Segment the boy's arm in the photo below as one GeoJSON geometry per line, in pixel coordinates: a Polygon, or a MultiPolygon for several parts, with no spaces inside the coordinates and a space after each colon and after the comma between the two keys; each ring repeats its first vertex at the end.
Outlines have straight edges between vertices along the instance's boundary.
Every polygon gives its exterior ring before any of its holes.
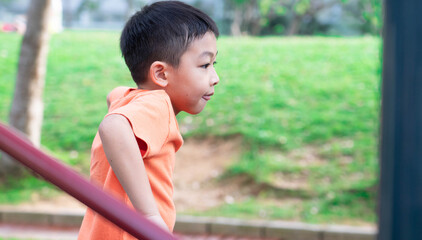
{"type": "Polygon", "coordinates": [[[106,117],[101,123],[99,129],[99,133],[107,159],[119,181],[130,199],[133,206],[146,217],[168,231],[168,228],[161,217],[156,204],[149,182],[142,157],[135,137],[130,124],[124,116],[114,114],[106,117]]]}

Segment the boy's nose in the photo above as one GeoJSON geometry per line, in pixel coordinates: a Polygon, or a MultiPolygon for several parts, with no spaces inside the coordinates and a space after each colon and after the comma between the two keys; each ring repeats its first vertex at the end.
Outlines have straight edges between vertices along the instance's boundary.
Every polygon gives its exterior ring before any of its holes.
{"type": "Polygon", "coordinates": [[[219,83],[219,77],[216,71],[215,70],[214,68],[213,74],[211,78],[211,86],[215,86],[216,85],[219,83]]]}

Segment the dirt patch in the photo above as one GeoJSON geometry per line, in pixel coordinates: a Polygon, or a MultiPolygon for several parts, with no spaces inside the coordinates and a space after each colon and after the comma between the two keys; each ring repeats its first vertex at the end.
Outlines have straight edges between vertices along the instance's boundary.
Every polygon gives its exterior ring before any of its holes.
{"type": "MultiPolygon", "coordinates": [[[[241,153],[241,138],[234,138],[226,140],[210,138],[206,139],[188,139],[176,155],[176,162],[174,176],[174,200],[178,211],[184,211],[191,210],[196,211],[205,210],[222,204],[227,202],[230,203],[242,198],[241,186],[244,180],[241,177],[233,179],[228,183],[223,183],[217,180],[228,166],[238,160],[241,153]]],[[[56,194],[52,197],[46,197],[41,193],[34,192],[31,197],[31,202],[22,203],[18,205],[2,205],[2,207],[44,210],[48,210],[62,208],[70,209],[72,208],[77,209],[86,208],[84,205],[69,195],[64,193],[56,194]]]]}
{"type": "Polygon", "coordinates": [[[287,158],[294,160],[297,164],[304,167],[307,166],[316,165],[320,165],[325,163],[325,160],[320,157],[319,151],[317,147],[313,146],[306,146],[304,147],[299,149],[295,149],[291,151],[287,154],[287,158]]]}
{"type": "MultiPolygon", "coordinates": [[[[187,139],[184,145],[176,155],[176,162],[174,174],[174,199],[176,207],[178,213],[201,212],[225,204],[229,204],[255,198],[256,204],[264,206],[257,217],[267,218],[265,206],[277,207],[285,209],[291,208],[300,211],[304,198],[309,198],[310,186],[308,180],[309,175],[306,171],[292,174],[280,172],[274,173],[271,182],[257,184],[248,176],[238,176],[227,178],[220,178],[227,168],[239,160],[243,150],[242,139],[238,137],[229,139],[210,138],[204,139],[187,139]]],[[[45,211],[68,210],[84,210],[86,207],[74,198],[64,193],[45,193],[41,190],[32,194],[31,201],[17,205],[2,205],[1,208],[16,208],[30,210],[45,211]]],[[[311,146],[285,153],[275,150],[271,152],[275,162],[291,161],[298,166],[317,166],[326,164],[326,161],[319,156],[319,150],[311,146]]],[[[353,176],[359,179],[361,175],[353,176]]],[[[359,222],[353,225],[361,225],[359,222]]]]}
{"type": "MultiPolygon", "coordinates": [[[[221,180],[221,176],[229,166],[239,160],[242,150],[242,141],[241,137],[227,139],[215,138],[197,139],[193,138],[187,139],[182,147],[176,155],[176,160],[175,169],[173,177],[174,183],[174,200],[178,212],[195,211],[202,211],[219,206],[226,203],[232,203],[241,201],[257,195],[263,190],[270,188],[295,191],[300,190],[309,190],[306,174],[291,175],[280,173],[274,174],[272,184],[255,184],[249,177],[243,176],[232,177],[229,179],[221,180]]],[[[66,194],[55,194],[54,197],[44,197],[49,194],[34,192],[30,202],[11,207],[46,209],[57,208],[85,208],[85,206],[72,197],[66,194]]],[[[286,155],[280,152],[274,152],[273,156],[281,161],[284,159],[290,159],[299,164],[307,165],[312,164],[319,164],[323,161],[317,157],[316,150],[312,148],[307,148],[302,150],[292,151],[286,155]]],[[[278,199],[276,205],[286,203],[290,195],[283,192],[283,200],[278,199]]]]}
{"type": "Polygon", "coordinates": [[[227,167],[239,159],[241,151],[241,138],[227,140],[215,139],[205,139],[201,140],[195,139],[188,139],[182,148],[176,155],[176,164],[174,174],[174,200],[178,211],[194,210],[198,211],[203,210],[217,206],[227,202],[232,202],[242,194],[238,193],[242,179],[238,179],[230,184],[223,183],[218,180],[227,167]]]}

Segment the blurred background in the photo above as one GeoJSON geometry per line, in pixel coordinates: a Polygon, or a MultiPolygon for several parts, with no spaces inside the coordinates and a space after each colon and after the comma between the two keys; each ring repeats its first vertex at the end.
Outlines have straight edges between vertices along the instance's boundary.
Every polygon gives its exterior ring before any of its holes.
{"type": "MultiPolygon", "coordinates": [[[[375,35],[379,33],[381,25],[381,2],[372,0],[248,0],[185,0],[184,2],[199,8],[211,16],[218,23],[221,34],[234,36],[245,35],[326,35],[355,36],[368,34],[375,35]]],[[[120,30],[128,18],[143,5],[154,2],[142,0],[69,0],[54,4],[56,10],[61,17],[56,19],[55,23],[60,23],[65,29],[109,29],[120,30]]],[[[10,23],[23,21],[30,0],[0,0],[0,21],[10,23]]]]}
{"type": "MultiPolygon", "coordinates": [[[[215,96],[202,113],[196,116],[182,113],[178,115],[179,126],[186,142],[178,154],[174,177],[176,206],[179,214],[206,216],[221,216],[250,219],[266,219],[373,226],[377,220],[375,212],[378,178],[378,141],[381,63],[380,53],[381,45],[382,8],[380,0],[191,0],[186,2],[203,10],[216,21],[222,34],[217,43],[219,52],[216,68],[220,77],[215,96]]],[[[119,34],[127,19],[144,5],[155,1],[117,0],[73,0],[65,1],[53,0],[48,30],[51,37],[48,43],[49,48],[44,88],[42,92],[43,112],[40,139],[36,140],[43,150],[56,157],[85,176],[89,177],[90,148],[99,124],[107,111],[106,96],[117,85],[135,86],[119,52],[119,34]]],[[[14,118],[10,116],[18,71],[19,56],[23,35],[30,22],[26,14],[30,0],[0,0],[0,120],[12,124],[14,118]]],[[[32,174],[16,174],[6,173],[0,177],[0,205],[46,208],[84,208],[78,202],[32,174]]]]}

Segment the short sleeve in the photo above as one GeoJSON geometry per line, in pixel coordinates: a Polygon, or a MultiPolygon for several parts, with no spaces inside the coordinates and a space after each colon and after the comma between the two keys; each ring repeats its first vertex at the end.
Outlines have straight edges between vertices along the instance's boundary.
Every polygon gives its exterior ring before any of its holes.
{"type": "Polygon", "coordinates": [[[167,102],[154,95],[150,94],[134,100],[128,104],[112,111],[106,115],[115,114],[120,114],[127,118],[131,125],[134,133],[137,138],[139,147],[140,147],[143,158],[159,153],[169,134],[169,108],[167,102]]]}
{"type": "Polygon", "coordinates": [[[125,92],[130,89],[129,87],[121,86],[115,88],[108,94],[107,99],[110,104],[116,100],[119,99],[124,96],[125,92]]]}

